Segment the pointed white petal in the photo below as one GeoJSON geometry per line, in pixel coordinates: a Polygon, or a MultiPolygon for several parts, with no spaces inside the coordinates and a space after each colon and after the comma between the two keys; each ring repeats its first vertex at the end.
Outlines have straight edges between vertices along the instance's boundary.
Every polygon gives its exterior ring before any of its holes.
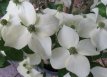
{"type": "Polygon", "coordinates": [[[70,71],[75,74],[79,77],[84,77],[88,76],[88,75],[90,71],[90,65],[88,59],[84,56],[82,56],[78,54],[76,55],[71,55],[66,62],[66,68],[69,72],[70,71]]]}
{"type": "Polygon", "coordinates": [[[65,67],[65,62],[70,55],[69,51],[67,49],[60,47],[61,48],[57,48],[52,51],[52,57],[50,58],[50,62],[53,68],[58,69],[66,68],[65,67]]]}
{"type": "Polygon", "coordinates": [[[80,22],[78,26],[76,26],[76,29],[80,37],[87,38],[91,37],[90,36],[90,32],[94,29],[97,28],[96,22],[95,22],[92,20],[87,18],[85,19],[84,19],[80,22]]]}
{"type": "Polygon", "coordinates": [[[79,37],[75,30],[69,27],[65,26],[63,26],[63,27],[59,32],[58,36],[58,40],[61,46],[62,46],[68,49],[71,47],[77,47],[79,41],[79,37]]]}
{"type": "Polygon", "coordinates": [[[91,69],[91,73],[92,73],[94,77],[107,77],[107,68],[101,67],[97,67],[99,66],[95,67],[91,69]]]}
{"type": "Polygon", "coordinates": [[[51,54],[51,38],[49,37],[39,37],[34,34],[33,33],[32,38],[28,45],[30,49],[39,54],[42,58],[42,59],[46,59],[50,58],[51,54]]]}
{"type": "Polygon", "coordinates": [[[97,55],[101,53],[97,51],[96,50],[96,49],[91,42],[91,40],[89,39],[86,39],[82,40],[79,42],[77,50],[79,54],[89,56],[97,55]]]}
{"type": "Polygon", "coordinates": [[[35,54],[27,54],[27,58],[28,57],[30,62],[28,62],[32,65],[37,65],[41,62],[41,58],[39,54],[37,53],[33,53],[35,54]]]}
{"type": "Polygon", "coordinates": [[[14,47],[12,48],[20,49],[27,45],[31,37],[31,35],[25,27],[21,26],[9,26],[7,27],[3,27],[1,34],[2,34],[3,39],[5,42],[5,46],[14,47]],[[26,38],[26,39],[25,40],[25,38],[26,38]]]}
{"type": "Polygon", "coordinates": [[[92,32],[91,33],[91,40],[94,46],[97,47],[98,50],[101,51],[107,49],[107,40],[106,42],[107,38],[107,31],[104,29],[96,29],[92,32]]]}
{"type": "Polygon", "coordinates": [[[12,1],[10,0],[6,10],[8,13],[16,15],[17,13],[18,15],[18,8],[16,4],[12,1]]]}
{"type": "Polygon", "coordinates": [[[58,30],[59,26],[59,21],[54,15],[44,14],[45,15],[40,15],[40,19],[38,25],[36,25],[39,29],[38,35],[43,36],[51,36],[52,35],[58,30]]]}
{"type": "Polygon", "coordinates": [[[69,73],[68,73],[63,76],[64,77],[71,77],[69,73]]]}
{"type": "Polygon", "coordinates": [[[20,19],[21,19],[24,24],[24,25],[28,26],[33,24],[34,25],[36,21],[36,14],[35,10],[33,6],[30,2],[26,1],[25,1],[18,7],[19,15],[20,19]]]}

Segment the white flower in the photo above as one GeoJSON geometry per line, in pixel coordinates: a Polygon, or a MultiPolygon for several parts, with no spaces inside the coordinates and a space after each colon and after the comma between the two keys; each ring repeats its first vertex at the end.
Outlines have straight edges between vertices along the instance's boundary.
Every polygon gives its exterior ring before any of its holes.
{"type": "Polygon", "coordinates": [[[10,0],[6,10],[8,13],[16,15],[18,14],[18,9],[16,4],[11,0],[10,0]]]}
{"type": "Polygon", "coordinates": [[[57,31],[59,22],[57,18],[52,15],[45,14],[43,15],[39,15],[39,21],[35,24],[33,24],[33,23],[27,26],[25,25],[26,26],[22,26],[21,24],[18,26],[16,26],[12,25],[14,26],[4,27],[2,30],[2,35],[3,39],[5,42],[5,46],[9,46],[17,49],[20,49],[24,47],[28,44],[29,48],[35,52],[37,52],[41,55],[42,59],[46,59],[50,57],[51,55],[51,39],[52,38],[48,37],[52,35],[57,31]]]}
{"type": "Polygon", "coordinates": [[[36,17],[37,19],[36,14],[36,13],[34,8],[32,4],[30,2],[26,1],[23,2],[23,3],[18,6],[17,5],[18,11],[18,13],[20,18],[24,24],[24,25],[28,26],[32,24],[35,24],[36,22],[36,17]]]}
{"type": "Polygon", "coordinates": [[[58,39],[59,43],[62,47],[56,48],[53,50],[51,60],[50,58],[50,62],[53,68],[57,69],[61,69],[66,67],[66,69],[72,72],[78,76],[81,77],[85,77],[89,74],[90,70],[90,65],[88,59],[84,56],[90,56],[97,55],[100,53],[96,51],[96,49],[92,44],[90,40],[91,39],[87,39],[81,40],[79,43],[79,37],[76,31],[73,29],[69,27],[65,26],[63,26],[63,28],[59,31],[58,35],[58,39]]]}
{"type": "Polygon", "coordinates": [[[43,75],[35,69],[33,68],[34,67],[29,64],[29,59],[28,58],[24,60],[25,61],[20,62],[18,67],[17,68],[18,72],[25,77],[43,77],[43,75]]]}
{"type": "Polygon", "coordinates": [[[96,10],[96,14],[93,14],[89,15],[90,17],[85,18],[82,20],[80,22],[78,26],[76,26],[76,30],[78,33],[80,37],[85,38],[90,38],[92,43],[98,50],[99,51],[105,50],[107,47],[107,42],[106,44],[107,36],[106,38],[107,34],[106,36],[107,30],[107,18],[106,20],[103,16],[102,18],[99,14],[98,16],[97,11],[99,10],[95,9],[97,10],[94,9],[95,12],[96,10]],[[94,15],[96,16],[93,16],[94,15]]]}
{"type": "Polygon", "coordinates": [[[107,68],[96,66],[98,67],[95,67],[91,69],[91,73],[92,73],[94,77],[107,77],[107,68]]]}

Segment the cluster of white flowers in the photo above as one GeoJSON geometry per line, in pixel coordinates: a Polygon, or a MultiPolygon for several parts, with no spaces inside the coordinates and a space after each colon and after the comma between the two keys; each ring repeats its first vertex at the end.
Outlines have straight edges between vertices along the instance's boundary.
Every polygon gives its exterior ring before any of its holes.
{"type": "MultiPolygon", "coordinates": [[[[29,1],[30,0],[10,0],[9,4],[7,8],[7,12],[0,20],[0,36],[5,42],[5,46],[13,47],[13,48],[17,49],[21,49],[27,45],[34,53],[35,54],[27,54],[27,59],[26,59],[20,63],[19,64],[18,68],[17,68],[20,74],[21,74],[25,77],[43,77],[41,73],[37,71],[36,71],[33,66],[36,65],[40,64],[41,60],[50,60],[50,63],[54,69],[60,69],[65,68],[69,71],[75,74],[79,77],[87,77],[91,71],[94,77],[107,77],[107,69],[103,67],[98,66],[91,69],[90,68],[90,63],[87,57],[85,56],[92,56],[99,55],[101,51],[103,51],[107,49],[107,19],[99,15],[98,10],[98,8],[93,8],[92,11],[94,13],[76,15],[64,13],[65,12],[61,12],[47,8],[41,11],[44,13],[36,13],[36,12],[33,6],[29,1]],[[53,35],[55,35],[58,37],[54,39],[58,39],[57,43],[59,43],[61,47],[57,47],[53,49],[52,48],[53,45],[51,37],[49,37],[53,35]]],[[[66,1],[67,0],[61,0],[64,2],[65,6],[70,7],[68,6],[72,3],[68,1],[68,5],[66,1]]],[[[63,77],[71,77],[69,73],[68,73],[63,77]]],[[[106,0],[102,0],[102,1],[106,6],[107,2],[106,0]]]]}

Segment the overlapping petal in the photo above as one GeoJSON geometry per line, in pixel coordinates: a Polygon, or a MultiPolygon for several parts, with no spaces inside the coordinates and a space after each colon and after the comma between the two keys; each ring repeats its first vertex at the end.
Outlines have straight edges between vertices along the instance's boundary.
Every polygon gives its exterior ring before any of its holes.
{"type": "Polygon", "coordinates": [[[87,38],[91,37],[90,36],[90,32],[97,28],[96,22],[88,18],[82,20],[81,21],[77,27],[76,25],[76,29],[80,37],[87,38]]]}
{"type": "Polygon", "coordinates": [[[100,28],[96,29],[92,32],[91,33],[91,40],[94,46],[97,47],[98,50],[101,51],[107,49],[107,40],[106,42],[107,38],[107,31],[104,29],[98,29],[100,28]]]}
{"type": "Polygon", "coordinates": [[[59,28],[59,21],[54,15],[44,14],[45,15],[40,15],[40,18],[38,24],[34,26],[37,26],[39,30],[38,35],[43,36],[50,36],[54,34],[59,28]]]}
{"type": "Polygon", "coordinates": [[[7,27],[3,27],[2,31],[1,32],[3,39],[5,42],[5,46],[14,47],[12,48],[20,49],[26,46],[28,43],[31,37],[30,31],[29,33],[28,31],[25,27],[21,26],[9,26],[7,27]],[[25,40],[25,38],[26,38],[26,39],[25,40]]]}
{"type": "Polygon", "coordinates": [[[37,55],[39,55],[43,58],[41,59],[46,59],[50,58],[52,52],[51,51],[51,43],[52,45],[50,37],[39,37],[34,34],[33,34],[31,39],[28,45],[30,49],[37,53],[39,54],[37,55]]]}
{"type": "Polygon", "coordinates": [[[90,65],[88,59],[84,56],[78,54],[76,55],[71,55],[66,62],[66,69],[71,72],[75,74],[79,77],[84,77],[88,76],[88,75],[90,71],[90,65]]]}
{"type": "Polygon", "coordinates": [[[50,58],[50,62],[53,68],[58,69],[66,68],[65,67],[65,62],[70,55],[69,51],[67,49],[60,47],[61,48],[57,48],[52,51],[52,57],[50,58]]]}
{"type": "Polygon", "coordinates": [[[77,50],[79,54],[87,56],[91,56],[100,54],[100,52],[96,51],[96,46],[95,48],[93,44],[92,44],[90,39],[85,39],[83,40],[82,40],[79,42],[77,50]]]}
{"type": "Polygon", "coordinates": [[[25,1],[20,5],[18,7],[18,12],[19,16],[22,21],[23,24],[27,26],[32,25],[34,25],[36,22],[36,14],[35,10],[33,6],[30,2],[26,1],[25,1]]]}
{"type": "Polygon", "coordinates": [[[91,69],[91,73],[92,73],[94,77],[107,77],[107,68],[96,66],[98,67],[95,67],[91,69]]]}
{"type": "Polygon", "coordinates": [[[37,53],[33,53],[35,54],[27,54],[27,58],[28,57],[30,62],[28,62],[32,65],[37,65],[41,62],[41,58],[39,54],[37,53]]]}
{"type": "Polygon", "coordinates": [[[71,47],[77,47],[79,41],[79,37],[76,31],[73,29],[69,27],[65,26],[64,25],[60,31],[59,30],[58,36],[58,40],[61,46],[62,46],[68,49],[71,47]]]}

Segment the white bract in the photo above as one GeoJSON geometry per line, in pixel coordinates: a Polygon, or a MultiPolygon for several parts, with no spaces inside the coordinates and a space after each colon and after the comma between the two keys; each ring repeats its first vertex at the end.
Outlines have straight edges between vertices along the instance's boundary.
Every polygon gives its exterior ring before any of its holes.
{"type": "Polygon", "coordinates": [[[81,77],[85,77],[89,74],[90,70],[90,65],[88,59],[84,56],[90,56],[97,55],[100,53],[98,52],[97,52],[95,47],[92,44],[90,40],[91,39],[87,39],[81,40],[79,43],[79,37],[76,31],[73,29],[69,27],[65,26],[63,26],[63,28],[59,31],[58,35],[58,39],[59,43],[62,47],[56,48],[53,50],[51,60],[50,58],[50,62],[53,68],[58,69],[66,68],[68,70],[72,72],[78,76],[81,77]]]}
{"type": "Polygon", "coordinates": [[[97,66],[91,69],[91,73],[92,73],[94,77],[107,77],[107,68],[97,66]]]}
{"type": "Polygon", "coordinates": [[[43,77],[43,75],[35,69],[34,70],[33,66],[31,66],[29,62],[29,58],[26,59],[19,63],[19,66],[17,68],[18,72],[25,77],[43,77]]]}

